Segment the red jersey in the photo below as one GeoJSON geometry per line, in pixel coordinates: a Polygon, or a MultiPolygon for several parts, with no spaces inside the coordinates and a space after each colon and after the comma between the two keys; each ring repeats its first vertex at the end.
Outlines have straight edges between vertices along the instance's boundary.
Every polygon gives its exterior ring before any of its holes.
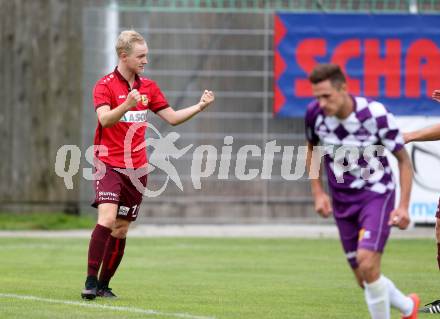
{"type": "Polygon", "coordinates": [[[133,89],[137,89],[141,96],[141,100],[137,105],[126,112],[119,122],[108,128],[103,128],[99,121],[96,129],[94,143],[95,146],[103,145],[108,151],[107,155],[101,151],[96,151],[95,156],[103,162],[111,166],[121,168],[138,168],[147,164],[146,148],[134,151],[139,145],[145,141],[145,136],[147,115],[148,109],[155,113],[169,106],[167,101],[160,89],[154,81],[136,75],[132,89],[129,84],[116,67],[113,72],[105,76],[97,82],[94,88],[93,95],[95,110],[101,106],[105,105],[109,105],[110,109],[114,109],[125,101],[129,92],[133,89]],[[140,123],[146,123],[140,127],[137,127],[126,150],[127,156],[131,156],[132,166],[124,161],[124,141],[131,126],[140,123]]]}

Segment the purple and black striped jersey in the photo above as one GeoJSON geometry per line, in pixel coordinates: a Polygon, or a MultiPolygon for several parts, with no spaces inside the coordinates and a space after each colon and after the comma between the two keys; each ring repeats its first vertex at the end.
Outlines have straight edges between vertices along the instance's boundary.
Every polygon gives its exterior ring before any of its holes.
{"type": "Polygon", "coordinates": [[[395,189],[395,183],[389,163],[385,155],[379,151],[386,149],[393,153],[398,151],[404,147],[404,140],[393,115],[387,111],[383,104],[361,97],[352,97],[354,101],[354,110],[347,118],[341,119],[335,116],[326,116],[319,106],[317,101],[312,102],[308,107],[305,118],[307,140],[314,146],[320,144],[324,150],[324,163],[328,177],[329,189],[334,201],[342,203],[351,203],[364,200],[374,195],[387,193],[395,189]]]}

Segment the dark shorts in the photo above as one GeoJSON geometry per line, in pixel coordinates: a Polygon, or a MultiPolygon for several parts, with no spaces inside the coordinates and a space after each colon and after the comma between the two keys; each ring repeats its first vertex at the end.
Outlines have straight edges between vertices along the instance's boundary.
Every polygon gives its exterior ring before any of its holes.
{"type": "MultiPolygon", "coordinates": [[[[110,166],[106,165],[106,171],[104,176],[99,180],[94,181],[95,193],[95,199],[91,206],[97,208],[99,204],[106,203],[113,203],[118,205],[118,209],[117,218],[124,219],[130,221],[135,221],[138,215],[140,203],[141,204],[143,195],[135,187],[128,176],[116,170],[110,166]]],[[[147,174],[139,178],[140,181],[145,188],[147,179],[147,174]]]]}
{"type": "MultiPolygon", "coordinates": [[[[372,198],[360,205],[356,212],[347,217],[341,218],[334,217],[339,231],[340,239],[348,261],[352,268],[357,268],[356,258],[358,249],[360,248],[382,253],[389,236],[391,227],[388,224],[390,214],[394,208],[395,198],[395,192],[391,192],[383,195],[379,195],[372,198]]],[[[339,205],[338,210],[342,209],[344,205],[339,205]]],[[[338,213],[335,207],[335,217],[338,213]]]]}
{"type": "Polygon", "coordinates": [[[435,216],[438,220],[440,217],[440,197],[439,200],[437,210],[435,216]]]}

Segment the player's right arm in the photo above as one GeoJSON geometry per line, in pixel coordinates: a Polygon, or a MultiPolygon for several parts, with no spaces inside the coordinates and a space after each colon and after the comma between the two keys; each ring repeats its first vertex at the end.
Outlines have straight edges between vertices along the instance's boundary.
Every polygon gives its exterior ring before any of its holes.
{"type": "Polygon", "coordinates": [[[332,207],[330,198],[324,189],[322,185],[321,172],[321,167],[320,156],[314,156],[313,149],[313,143],[308,142],[307,146],[308,146],[306,161],[306,167],[309,174],[309,178],[311,182],[311,189],[314,200],[314,205],[315,209],[322,217],[326,218],[330,216],[332,212],[332,207]]]}
{"type": "Polygon", "coordinates": [[[110,127],[119,122],[121,118],[127,111],[136,106],[136,105],[141,99],[139,92],[135,89],[128,94],[126,99],[124,102],[113,109],[111,109],[109,105],[102,105],[96,109],[98,119],[102,127],[106,128],[110,127]]]}

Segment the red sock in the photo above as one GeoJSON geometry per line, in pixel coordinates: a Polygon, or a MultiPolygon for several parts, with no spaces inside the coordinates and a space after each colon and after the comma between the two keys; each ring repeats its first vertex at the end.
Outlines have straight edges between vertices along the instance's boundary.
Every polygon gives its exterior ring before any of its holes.
{"type": "Polygon", "coordinates": [[[439,269],[440,271],[440,243],[437,243],[437,260],[439,269]]]}
{"type": "Polygon", "coordinates": [[[96,225],[92,233],[91,238],[89,245],[88,258],[88,268],[87,272],[88,276],[97,276],[103,257],[106,243],[112,231],[111,229],[101,225],[97,224],[96,225]]]}
{"type": "Polygon", "coordinates": [[[100,284],[107,285],[113,276],[121,261],[124,254],[126,239],[120,239],[110,236],[108,240],[104,256],[101,270],[100,274],[99,279],[100,284]]]}

